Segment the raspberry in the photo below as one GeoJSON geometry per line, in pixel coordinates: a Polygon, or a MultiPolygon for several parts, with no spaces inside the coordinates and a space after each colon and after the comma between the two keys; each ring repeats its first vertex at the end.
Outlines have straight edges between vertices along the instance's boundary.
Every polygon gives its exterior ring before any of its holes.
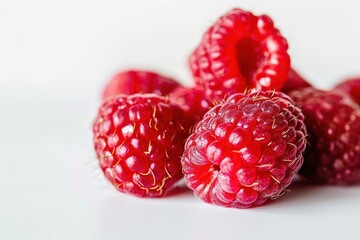
{"type": "Polygon", "coordinates": [[[352,98],[352,100],[358,104],[360,104],[360,78],[352,78],[345,81],[344,81],[336,86],[336,89],[340,91],[344,92],[352,98]]]}
{"type": "Polygon", "coordinates": [[[194,125],[201,120],[204,114],[210,109],[213,104],[208,96],[205,95],[205,92],[195,88],[190,88],[178,87],[175,91],[170,94],[170,98],[176,102],[180,106],[184,112],[184,125],[187,129],[191,130],[194,125]]]}
{"type": "Polygon", "coordinates": [[[309,134],[309,146],[305,152],[304,158],[305,158],[304,164],[300,171],[303,176],[314,182],[334,184],[345,184],[360,183],[360,108],[353,102],[343,94],[332,92],[327,92],[310,88],[304,88],[304,89],[292,92],[290,95],[293,99],[301,108],[305,117],[305,121],[309,134]]]}
{"type": "Polygon", "coordinates": [[[167,99],[153,94],[136,94],[131,96],[120,95],[116,98],[111,98],[104,102],[100,108],[93,127],[94,141],[95,150],[102,170],[109,181],[120,191],[141,197],[158,197],[164,195],[169,188],[182,177],[180,158],[183,151],[184,145],[187,135],[177,120],[182,116],[182,110],[167,99]]]}
{"type": "Polygon", "coordinates": [[[234,9],[229,12],[217,20],[207,31],[204,35],[200,44],[190,57],[189,62],[196,84],[200,87],[205,89],[207,95],[218,100],[222,100],[235,93],[243,92],[247,89],[268,90],[280,90],[287,78],[290,67],[290,58],[287,52],[288,46],[286,40],[274,26],[273,22],[268,16],[264,15],[256,16],[249,12],[244,11],[240,9],[234,9]]]}
{"type": "Polygon", "coordinates": [[[153,93],[164,96],[171,92],[180,85],[174,80],[156,73],[146,71],[134,70],[128,70],[117,73],[110,81],[106,86],[103,93],[103,99],[116,95],[120,94],[124,94],[128,95],[140,93],[153,93]]]}
{"type": "Polygon", "coordinates": [[[233,95],[223,103],[213,107],[195,127],[195,131],[187,140],[182,160],[183,170],[188,187],[192,189],[197,197],[206,202],[228,207],[245,208],[262,204],[269,198],[273,199],[281,195],[286,187],[290,184],[295,174],[303,163],[302,153],[306,145],[306,130],[303,121],[303,116],[299,108],[293,105],[292,100],[284,93],[269,91],[262,91],[248,94],[237,94],[233,95]]]}
{"type": "Polygon", "coordinates": [[[312,87],[310,83],[308,82],[294,70],[292,69],[290,69],[287,81],[285,83],[281,91],[287,94],[288,94],[292,91],[297,90],[308,87],[312,87]]]}

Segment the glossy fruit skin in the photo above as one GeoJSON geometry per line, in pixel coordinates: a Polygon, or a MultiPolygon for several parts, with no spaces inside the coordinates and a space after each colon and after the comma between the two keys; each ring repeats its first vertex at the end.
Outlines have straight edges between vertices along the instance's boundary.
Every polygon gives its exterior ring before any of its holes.
{"type": "Polygon", "coordinates": [[[187,140],[182,158],[183,171],[187,185],[193,190],[195,195],[205,202],[227,207],[244,208],[260,205],[270,199],[277,198],[291,182],[295,174],[303,163],[302,153],[306,146],[306,130],[303,121],[303,116],[299,108],[294,105],[289,97],[283,93],[270,91],[261,91],[247,94],[234,94],[223,103],[212,108],[196,126],[194,132],[187,140]]]}
{"type": "Polygon", "coordinates": [[[154,93],[158,95],[165,96],[172,92],[176,88],[181,85],[173,79],[159,74],[154,72],[139,70],[126,70],[118,73],[111,79],[105,87],[103,93],[102,98],[103,100],[109,97],[121,94],[129,95],[141,93],[154,93]]]}
{"type": "Polygon", "coordinates": [[[199,88],[203,88],[207,95],[220,101],[225,99],[235,93],[241,93],[248,89],[263,90],[280,90],[287,79],[290,66],[290,58],[287,51],[288,45],[286,40],[274,25],[272,20],[268,16],[264,15],[256,16],[249,12],[239,9],[233,9],[218,19],[207,31],[204,35],[200,43],[190,57],[189,64],[196,83],[199,88]]]}
{"type": "Polygon", "coordinates": [[[164,195],[182,176],[180,158],[183,151],[185,139],[188,135],[178,121],[182,114],[182,110],[168,99],[154,94],[137,94],[129,96],[121,95],[111,98],[104,102],[100,108],[93,126],[94,142],[95,151],[101,168],[108,180],[120,191],[140,197],[159,197],[164,195]]]}
{"type": "Polygon", "coordinates": [[[360,109],[358,105],[342,93],[331,91],[327,92],[310,88],[306,88],[298,91],[293,91],[290,95],[298,106],[302,109],[309,135],[309,145],[304,156],[305,159],[304,164],[300,171],[301,175],[313,182],[333,184],[351,184],[360,183],[360,109]]]}
{"type": "Polygon", "coordinates": [[[205,113],[215,104],[205,93],[205,92],[199,89],[195,88],[178,87],[169,95],[172,100],[181,107],[184,112],[183,120],[184,126],[189,130],[189,134],[192,131],[193,127],[197,122],[201,120],[205,113]]]}
{"type": "Polygon", "coordinates": [[[344,81],[339,84],[334,88],[345,93],[352,98],[352,100],[358,104],[360,104],[360,77],[351,78],[344,81]]]}
{"type": "Polygon", "coordinates": [[[312,87],[312,85],[303,77],[296,71],[294,69],[290,69],[287,81],[285,83],[281,91],[287,94],[295,90],[299,90],[303,88],[312,87]]]}

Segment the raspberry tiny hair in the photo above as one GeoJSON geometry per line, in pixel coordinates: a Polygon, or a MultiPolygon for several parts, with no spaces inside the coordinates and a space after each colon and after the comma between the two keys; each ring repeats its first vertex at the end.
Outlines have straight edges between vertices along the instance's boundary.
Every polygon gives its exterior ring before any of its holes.
{"type": "Polygon", "coordinates": [[[274,199],[280,196],[291,182],[295,174],[304,162],[302,154],[306,146],[306,129],[303,121],[304,117],[299,108],[295,106],[290,98],[285,93],[270,91],[259,91],[259,92],[234,94],[225,101],[214,107],[205,114],[203,119],[196,126],[194,132],[187,140],[182,158],[183,171],[187,185],[193,190],[195,195],[205,202],[227,207],[244,208],[260,205],[270,199],[274,199]]]}
{"type": "Polygon", "coordinates": [[[106,177],[119,191],[140,197],[159,197],[164,195],[183,176],[181,168],[180,158],[183,152],[184,143],[188,134],[179,120],[183,114],[181,109],[167,98],[151,94],[136,94],[134,95],[120,95],[110,98],[102,104],[99,110],[93,126],[94,142],[94,147],[100,166],[106,177]]]}
{"type": "Polygon", "coordinates": [[[266,90],[280,90],[287,79],[290,66],[290,58],[287,51],[288,45],[286,40],[275,26],[272,20],[268,16],[264,15],[256,16],[250,12],[239,9],[233,9],[218,19],[207,31],[204,35],[200,43],[190,57],[189,62],[191,70],[197,86],[204,89],[208,95],[219,100],[224,99],[232,94],[242,92],[247,89],[266,90]]]}
{"type": "Polygon", "coordinates": [[[305,117],[305,121],[309,134],[309,145],[304,155],[305,160],[303,166],[300,171],[301,175],[313,182],[333,184],[360,184],[360,107],[347,96],[344,93],[332,91],[324,91],[311,88],[305,88],[300,90],[291,92],[290,95],[294,101],[302,110],[305,117]]]}
{"type": "Polygon", "coordinates": [[[142,70],[125,70],[119,72],[109,81],[105,87],[103,92],[102,99],[104,99],[121,94],[132,95],[130,94],[145,93],[154,93],[158,95],[165,96],[181,85],[177,81],[169,77],[154,72],[142,70]]]}
{"type": "Polygon", "coordinates": [[[346,80],[343,81],[336,86],[335,89],[336,90],[343,92],[352,98],[352,100],[358,104],[360,104],[360,77],[353,77],[355,78],[350,78],[346,80]]]}

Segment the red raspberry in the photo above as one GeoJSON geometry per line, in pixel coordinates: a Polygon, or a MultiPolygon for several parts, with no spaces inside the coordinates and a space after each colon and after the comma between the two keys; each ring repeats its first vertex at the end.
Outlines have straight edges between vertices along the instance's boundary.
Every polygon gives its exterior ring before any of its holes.
{"type": "Polygon", "coordinates": [[[191,69],[197,85],[205,89],[207,95],[222,100],[231,95],[252,88],[259,90],[280,90],[287,78],[290,67],[290,58],[287,52],[288,46],[286,40],[275,27],[271,19],[265,15],[256,16],[249,12],[244,11],[240,9],[234,9],[223,16],[219,18],[215,24],[210,27],[204,35],[200,44],[194,51],[189,60],[191,69]]]}
{"type": "Polygon", "coordinates": [[[103,99],[116,95],[120,94],[124,94],[128,95],[140,93],[153,93],[164,96],[171,92],[180,85],[176,81],[172,79],[153,72],[144,71],[136,70],[128,70],[120,72],[114,76],[106,86],[103,93],[103,99]]]}
{"type": "Polygon", "coordinates": [[[344,92],[349,95],[352,99],[352,100],[358,104],[360,104],[360,78],[352,78],[342,82],[342,83],[336,86],[336,89],[344,92]]]}
{"type": "Polygon", "coordinates": [[[180,158],[183,151],[184,145],[187,135],[178,122],[182,114],[182,110],[167,99],[153,94],[146,94],[144,95],[136,94],[131,96],[120,95],[116,98],[111,98],[103,103],[99,110],[98,114],[93,127],[95,151],[99,160],[100,166],[108,180],[120,191],[142,197],[158,197],[163,195],[176,182],[182,177],[180,158]]]}
{"type": "Polygon", "coordinates": [[[183,171],[187,185],[192,189],[197,197],[206,202],[228,207],[245,208],[262,204],[269,198],[273,199],[281,195],[286,187],[290,184],[295,174],[303,163],[302,153],[306,145],[305,135],[306,131],[303,121],[303,116],[299,108],[294,106],[290,98],[282,92],[262,91],[249,94],[236,94],[232,96],[223,103],[212,108],[196,126],[195,131],[187,140],[182,160],[183,171]]]}
{"type": "Polygon", "coordinates": [[[327,92],[310,88],[306,88],[301,90],[292,92],[290,95],[296,104],[300,106],[305,116],[305,121],[309,134],[309,146],[306,151],[304,156],[305,160],[304,164],[300,171],[301,174],[310,180],[318,182],[334,184],[345,184],[360,183],[360,109],[357,105],[344,95],[336,92],[327,92]]]}
{"type": "Polygon", "coordinates": [[[285,83],[281,91],[287,94],[288,94],[292,91],[297,90],[308,87],[312,87],[313,86],[295,71],[296,70],[290,69],[287,81],[285,83]]]}
{"type": "Polygon", "coordinates": [[[203,115],[214,105],[211,101],[211,99],[206,96],[204,91],[194,88],[190,88],[178,87],[175,91],[170,94],[170,98],[174,100],[184,111],[184,124],[190,131],[195,124],[202,119],[203,115]]]}

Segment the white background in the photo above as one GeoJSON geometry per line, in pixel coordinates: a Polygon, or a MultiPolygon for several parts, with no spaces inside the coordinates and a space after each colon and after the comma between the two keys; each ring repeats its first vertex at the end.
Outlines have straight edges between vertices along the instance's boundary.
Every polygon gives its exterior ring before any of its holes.
{"type": "Polygon", "coordinates": [[[191,78],[186,64],[188,56],[208,26],[219,16],[233,7],[241,7],[259,14],[265,13],[271,16],[289,42],[293,66],[318,87],[328,88],[345,77],[360,74],[360,2],[353,0],[332,1],[312,0],[290,1],[270,0],[266,1],[194,0],[142,0],[52,0],[0,0],[0,234],[0,239],[250,239],[357,239],[360,216],[360,187],[325,187],[294,184],[282,198],[265,206],[249,210],[226,209],[203,204],[188,191],[162,199],[138,199],[120,194],[108,186],[97,166],[92,147],[91,125],[100,101],[101,89],[107,80],[118,70],[129,67],[137,67],[151,69],[173,76],[185,84],[191,85],[191,78]]]}

